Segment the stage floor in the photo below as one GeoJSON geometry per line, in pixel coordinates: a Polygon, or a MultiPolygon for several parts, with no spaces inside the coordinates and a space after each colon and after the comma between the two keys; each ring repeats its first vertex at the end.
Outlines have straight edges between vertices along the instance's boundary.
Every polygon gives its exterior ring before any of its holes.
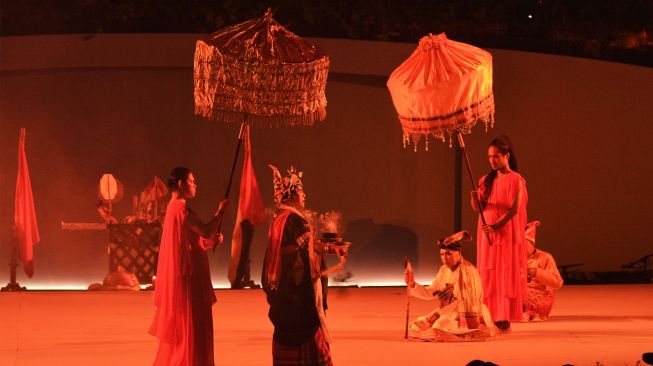
{"type": "MultiPolygon", "coordinates": [[[[475,358],[503,365],[635,365],[644,352],[653,352],[653,285],[603,285],[599,286],[566,286],[559,290],[551,321],[543,323],[513,324],[512,334],[498,336],[490,341],[477,343],[429,343],[403,340],[406,305],[405,289],[397,287],[381,288],[329,288],[328,323],[333,337],[332,354],[335,365],[464,365],[475,358]]],[[[150,365],[157,347],[156,339],[146,334],[153,315],[153,292],[30,291],[21,293],[0,293],[0,366],[63,365],[150,365]]],[[[272,327],[267,317],[267,305],[262,290],[217,290],[218,302],[213,309],[214,320],[216,365],[270,365],[272,327]]],[[[411,299],[411,318],[429,311],[429,302],[411,299]]]]}

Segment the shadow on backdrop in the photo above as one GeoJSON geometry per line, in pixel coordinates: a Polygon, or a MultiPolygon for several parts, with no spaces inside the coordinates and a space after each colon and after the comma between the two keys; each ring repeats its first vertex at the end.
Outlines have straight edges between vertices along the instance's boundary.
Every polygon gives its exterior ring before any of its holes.
{"type": "Polygon", "coordinates": [[[369,219],[350,220],[343,238],[352,243],[348,265],[353,275],[352,280],[357,283],[385,281],[403,281],[403,258],[407,257],[416,264],[418,257],[418,238],[415,232],[406,227],[392,224],[378,224],[369,219]]]}

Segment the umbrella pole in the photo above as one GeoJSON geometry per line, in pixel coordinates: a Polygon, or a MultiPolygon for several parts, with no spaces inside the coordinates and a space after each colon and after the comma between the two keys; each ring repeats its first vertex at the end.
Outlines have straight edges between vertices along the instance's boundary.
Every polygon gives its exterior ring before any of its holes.
{"type": "Polygon", "coordinates": [[[157,221],[158,219],[158,206],[159,204],[157,196],[157,188],[155,184],[154,189],[154,215],[153,222],[157,221]]]}
{"type": "MultiPolygon", "coordinates": [[[[241,124],[238,139],[236,150],[231,169],[230,175],[227,186],[224,198],[227,199],[229,198],[230,191],[235,171],[236,164],[238,160],[239,154],[243,139],[244,130],[247,123],[247,114],[245,114],[243,122],[241,124]]],[[[218,233],[220,233],[222,224],[221,222],[218,228],[218,233]]],[[[213,245],[213,252],[215,252],[217,245],[213,245]]]]}
{"type": "Polygon", "coordinates": [[[238,138],[238,141],[235,154],[231,169],[230,176],[225,194],[224,198],[226,199],[229,198],[230,191],[235,171],[236,164],[239,156],[239,152],[242,144],[243,138],[244,129],[247,122],[247,115],[245,115],[244,120],[241,124],[240,130],[238,138]]]}
{"type": "Polygon", "coordinates": [[[454,189],[454,232],[458,232],[462,230],[462,206],[463,208],[462,199],[462,153],[460,149],[456,149],[454,153],[455,157],[454,182],[455,180],[454,189]]]}
{"type": "MultiPolygon", "coordinates": [[[[465,146],[464,140],[462,135],[460,132],[456,132],[460,148],[463,153],[464,158],[469,175],[474,190],[478,189],[472,172],[465,146]]],[[[475,198],[476,204],[479,209],[479,212],[483,225],[487,225],[482,209],[480,200],[477,198],[475,198]]],[[[488,241],[489,245],[493,245],[490,236],[486,232],[486,237],[488,241]]]]}

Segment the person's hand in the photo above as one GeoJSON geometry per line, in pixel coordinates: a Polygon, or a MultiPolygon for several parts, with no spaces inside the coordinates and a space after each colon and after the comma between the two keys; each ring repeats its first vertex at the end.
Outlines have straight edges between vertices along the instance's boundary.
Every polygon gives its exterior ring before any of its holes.
{"type": "Polygon", "coordinates": [[[229,199],[223,199],[223,200],[219,202],[218,207],[217,213],[216,214],[220,213],[224,213],[227,208],[228,208],[229,204],[229,199]]]}
{"type": "Polygon", "coordinates": [[[536,275],[537,273],[537,267],[529,267],[527,270],[527,279],[529,283],[536,275]]]}
{"type": "Polygon", "coordinates": [[[216,244],[216,246],[221,246],[224,241],[224,237],[222,233],[217,233],[215,238],[216,244]]]}
{"type": "Polygon", "coordinates": [[[470,191],[471,197],[471,199],[474,201],[480,200],[479,190],[472,190],[470,191]]]}
{"type": "Polygon", "coordinates": [[[345,243],[346,244],[339,245],[335,245],[335,253],[341,261],[346,261],[348,254],[349,244],[345,243]]]}
{"type": "Polygon", "coordinates": [[[487,225],[483,225],[482,228],[483,232],[489,235],[495,232],[496,228],[494,225],[495,224],[485,224],[487,225]]]}
{"type": "Polygon", "coordinates": [[[450,303],[452,298],[453,298],[453,285],[447,283],[444,289],[440,291],[436,291],[434,295],[435,295],[439,298],[441,302],[446,303],[450,303]]]}
{"type": "Polygon", "coordinates": [[[411,288],[415,286],[414,275],[413,271],[406,269],[405,274],[405,283],[411,288]]]}
{"type": "Polygon", "coordinates": [[[432,325],[440,316],[440,314],[436,311],[434,312],[428,316],[428,322],[432,325]]]}

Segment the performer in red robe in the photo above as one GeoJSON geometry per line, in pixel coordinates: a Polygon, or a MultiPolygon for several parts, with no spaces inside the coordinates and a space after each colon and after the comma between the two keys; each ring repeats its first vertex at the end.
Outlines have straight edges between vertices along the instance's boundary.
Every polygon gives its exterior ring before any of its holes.
{"type": "Polygon", "coordinates": [[[205,224],[189,207],[186,201],[195,197],[197,188],[194,175],[189,169],[179,167],[172,170],[168,183],[172,192],[165,216],[159,254],[154,297],[156,312],[149,332],[160,340],[154,365],[169,366],[199,366],[214,365],[212,307],[216,300],[210,276],[209,265],[206,250],[214,245],[214,239],[220,244],[222,240],[222,235],[217,233],[228,204],[227,200],[220,201],[217,212],[211,220],[205,224]]]}
{"type": "Polygon", "coordinates": [[[480,216],[478,221],[477,242],[477,268],[481,276],[486,304],[498,328],[503,331],[509,331],[511,322],[522,320],[522,303],[526,293],[526,275],[525,228],[527,221],[527,214],[526,210],[528,198],[525,179],[518,173],[516,159],[509,139],[504,136],[492,141],[487,152],[492,171],[480,180],[479,191],[472,191],[472,208],[478,212],[476,198],[480,199],[482,209],[487,225],[483,225],[480,216]],[[491,244],[486,240],[489,235],[491,244]]]}

